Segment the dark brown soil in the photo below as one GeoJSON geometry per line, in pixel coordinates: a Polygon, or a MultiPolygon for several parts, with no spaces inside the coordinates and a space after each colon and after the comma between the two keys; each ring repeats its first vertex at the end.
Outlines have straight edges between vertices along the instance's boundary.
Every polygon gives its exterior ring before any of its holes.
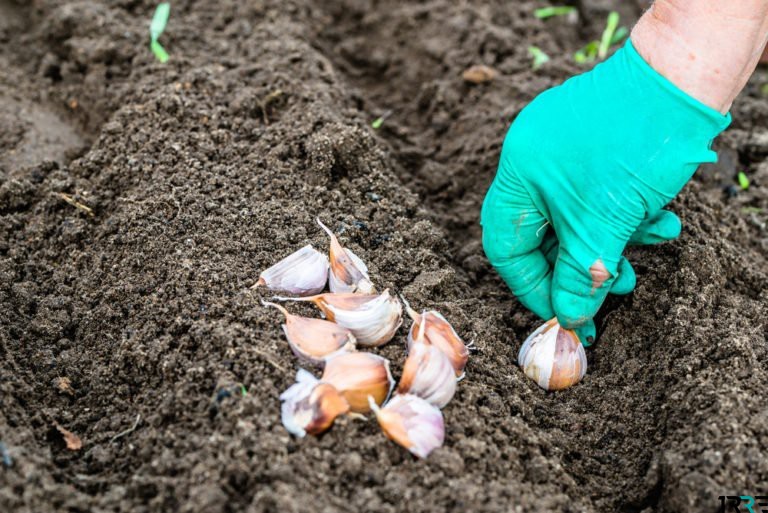
{"type": "MultiPolygon", "coordinates": [[[[672,206],[685,221],[681,240],[660,247],[628,250],[639,276],[635,293],[608,301],[599,318],[600,340],[588,353],[590,370],[582,385],[558,394],[543,393],[515,366],[516,350],[537,321],[513,299],[482,256],[478,218],[483,194],[492,179],[503,135],[515,116],[537,93],[579,71],[568,56],[600,32],[606,11],[619,1],[583,1],[579,23],[532,18],[537,2],[433,0],[420,2],[346,0],[174,1],[164,43],[172,59],[160,66],[147,48],[146,31],[155,3],[144,0],[0,2],[0,437],[13,464],[0,467],[0,511],[283,511],[510,511],[663,512],[716,511],[719,495],[762,494],[768,481],[767,334],[768,302],[768,101],[759,93],[767,74],[760,70],[733,109],[734,124],[718,143],[722,163],[703,169],[672,206]],[[320,215],[369,265],[378,285],[405,294],[416,307],[437,307],[477,346],[455,400],[446,408],[447,445],[422,462],[386,440],[373,422],[343,421],[321,438],[292,439],[280,424],[278,394],[292,383],[297,365],[281,335],[277,313],[259,306],[259,293],[249,290],[261,269],[307,242],[325,248],[326,238],[313,222],[320,215]],[[481,62],[501,73],[491,84],[468,85],[461,80],[461,71],[481,62]],[[552,61],[534,73],[526,50],[533,43],[551,55],[552,61]],[[82,438],[82,450],[68,452],[56,423],[82,438]],[[752,178],[749,191],[726,190],[740,169],[752,178]],[[370,129],[371,121],[391,109],[381,129],[370,129]]],[[[380,353],[401,362],[405,329],[380,353]]],[[[640,5],[621,1],[625,21],[640,14],[640,5]]]]}

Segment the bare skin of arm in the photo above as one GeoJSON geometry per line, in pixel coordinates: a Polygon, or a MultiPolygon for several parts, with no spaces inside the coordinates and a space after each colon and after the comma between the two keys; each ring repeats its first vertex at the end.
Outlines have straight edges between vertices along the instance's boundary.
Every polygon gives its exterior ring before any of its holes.
{"type": "Polygon", "coordinates": [[[768,0],[656,0],[651,8],[639,20],[631,34],[633,44],[640,55],[658,72],[688,94],[705,104],[723,113],[727,112],[758,64],[768,41],[768,0]]]}

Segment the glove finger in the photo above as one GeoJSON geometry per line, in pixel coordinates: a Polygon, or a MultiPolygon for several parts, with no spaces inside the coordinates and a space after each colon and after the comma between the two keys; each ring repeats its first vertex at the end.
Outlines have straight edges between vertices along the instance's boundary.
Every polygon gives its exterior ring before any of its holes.
{"type": "MultiPolygon", "coordinates": [[[[576,233],[565,232],[560,238],[561,242],[553,275],[552,304],[560,324],[566,328],[573,329],[587,324],[596,314],[619,275],[619,265],[626,240],[622,240],[613,235],[609,228],[600,229],[600,221],[596,220],[585,225],[596,227],[596,232],[601,233],[600,246],[591,246],[576,233]]],[[[624,268],[628,276],[620,284],[619,291],[625,291],[633,280],[632,274],[624,268]]]]}
{"type": "Polygon", "coordinates": [[[609,292],[610,294],[621,295],[629,294],[636,287],[636,274],[631,264],[626,258],[622,256],[618,265],[618,275],[614,281],[609,292]]]}
{"type": "Polygon", "coordinates": [[[550,296],[552,277],[552,269],[541,250],[540,246],[545,230],[546,220],[535,207],[522,187],[500,187],[494,182],[485,198],[481,216],[481,222],[483,229],[483,248],[490,262],[504,280],[521,303],[541,318],[548,319],[554,317],[550,296]]]}
{"type": "Polygon", "coordinates": [[[593,320],[588,320],[585,324],[581,326],[576,328],[575,331],[579,338],[583,346],[587,347],[591,346],[594,342],[596,337],[596,328],[595,324],[593,320]]]}
{"type": "MultiPolygon", "coordinates": [[[[632,266],[626,258],[622,256],[618,265],[618,274],[611,287],[609,293],[617,295],[624,295],[630,293],[636,287],[636,274],[632,266]]],[[[556,263],[559,249],[559,244],[554,231],[549,230],[545,236],[540,248],[549,264],[554,267],[556,263]]],[[[592,334],[594,337],[594,328],[592,334]]]]}
{"type": "Polygon", "coordinates": [[[629,240],[629,244],[636,245],[647,245],[654,244],[675,239],[679,236],[681,229],[681,222],[677,215],[670,211],[666,210],[658,210],[641,222],[629,240]]]}

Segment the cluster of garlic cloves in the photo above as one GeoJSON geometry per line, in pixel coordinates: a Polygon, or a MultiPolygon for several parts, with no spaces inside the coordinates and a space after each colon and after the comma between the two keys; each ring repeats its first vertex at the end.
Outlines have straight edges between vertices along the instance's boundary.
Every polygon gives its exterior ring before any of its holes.
{"type": "Polygon", "coordinates": [[[350,250],[342,247],[334,233],[317,218],[317,223],[328,235],[330,239],[330,266],[329,287],[332,293],[354,293],[371,294],[375,293],[375,289],[368,275],[368,268],[361,259],[350,250]]]}
{"type": "Polygon", "coordinates": [[[578,383],[586,374],[587,366],[586,354],[577,334],[573,331],[561,327],[555,317],[545,323],[532,333],[524,342],[518,354],[518,363],[528,377],[534,381],[543,389],[552,391],[565,389],[578,383]]]}
{"type": "Polygon", "coordinates": [[[326,359],[338,354],[356,350],[356,339],[350,330],[332,322],[320,319],[308,318],[291,314],[285,308],[278,304],[262,301],[263,305],[273,307],[279,310],[285,316],[285,323],[282,327],[291,349],[301,360],[314,365],[324,365],[326,359]]]}
{"type": "Polygon", "coordinates": [[[308,245],[261,273],[257,286],[286,291],[297,297],[275,297],[274,300],[311,302],[321,311],[325,319],[308,318],[290,313],[284,306],[263,300],[262,305],[279,310],[286,319],[282,327],[290,348],[302,362],[323,368],[319,378],[306,370],[298,369],[295,383],[280,395],[282,423],[289,432],[298,437],[317,435],[330,428],[339,416],[373,412],[386,436],[422,459],[444,443],[445,432],[442,410],[454,397],[458,380],[463,377],[468,355],[467,347],[446,319],[434,310],[417,313],[402,299],[413,322],[408,337],[408,353],[396,394],[391,397],[395,384],[388,359],[357,349],[378,347],[390,341],[404,321],[402,303],[387,290],[377,293],[369,276],[366,264],[351,251],[343,247],[334,233],[318,219],[318,223],[330,238],[329,258],[308,245]],[[327,282],[331,292],[322,293],[327,282]]]}
{"type": "Polygon", "coordinates": [[[281,260],[261,273],[255,287],[264,286],[271,290],[284,291],[301,296],[317,294],[323,290],[328,279],[329,269],[329,258],[314,249],[311,245],[307,245],[281,260]]]}

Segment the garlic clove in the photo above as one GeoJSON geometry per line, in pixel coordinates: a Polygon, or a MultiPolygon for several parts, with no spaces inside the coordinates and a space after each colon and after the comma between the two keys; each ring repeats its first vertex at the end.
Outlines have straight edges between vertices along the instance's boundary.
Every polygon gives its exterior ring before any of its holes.
{"type": "Polygon", "coordinates": [[[397,389],[397,394],[412,394],[422,398],[438,408],[443,408],[454,396],[457,386],[457,381],[453,365],[449,358],[435,346],[419,343],[415,343],[411,348],[404,365],[401,379],[397,389]]]}
{"type": "Polygon", "coordinates": [[[349,329],[354,335],[359,345],[365,347],[377,347],[390,341],[402,323],[402,307],[397,298],[391,296],[387,289],[383,293],[353,309],[346,309],[330,303],[326,304],[328,318],[333,319],[336,323],[349,329]]]}
{"type": "Polygon", "coordinates": [[[391,374],[388,360],[380,356],[363,352],[342,353],[327,360],[321,380],[334,386],[348,402],[352,411],[358,413],[365,413],[370,411],[368,397],[372,396],[376,404],[382,404],[388,397],[395,384],[391,374]]]}
{"type": "Polygon", "coordinates": [[[261,273],[255,287],[264,286],[271,290],[280,290],[303,296],[317,294],[323,290],[328,279],[329,262],[326,256],[314,249],[311,245],[307,245],[281,260],[261,273]]]}
{"type": "Polygon", "coordinates": [[[370,406],[375,413],[378,421],[386,436],[420,458],[425,458],[435,449],[443,445],[445,432],[443,416],[440,409],[421,398],[411,394],[405,395],[395,395],[384,407],[380,408],[371,400],[370,406]]]}
{"type": "Polygon", "coordinates": [[[408,344],[409,352],[415,343],[420,342],[437,347],[451,360],[457,377],[463,378],[465,368],[469,355],[469,349],[450,324],[441,314],[434,310],[426,311],[420,314],[413,310],[406,300],[402,298],[406,306],[406,311],[413,321],[408,337],[408,344]]]}
{"type": "Polygon", "coordinates": [[[375,293],[375,289],[369,277],[367,267],[358,256],[348,249],[343,248],[336,237],[330,229],[317,218],[317,222],[330,238],[330,268],[329,287],[332,293],[351,293],[356,292],[364,294],[370,294],[375,293]]]}
{"type": "Polygon", "coordinates": [[[525,340],[518,354],[518,363],[522,368],[525,374],[545,390],[561,390],[569,387],[577,383],[584,377],[587,367],[587,363],[585,351],[575,332],[561,327],[555,317],[545,323],[536,330],[525,340]]]}
{"type": "Polygon", "coordinates": [[[291,314],[283,307],[274,303],[262,301],[262,305],[274,307],[284,314],[286,322],[282,326],[290,347],[294,353],[302,360],[318,366],[324,365],[325,359],[341,352],[350,352],[355,350],[356,342],[351,331],[330,321],[303,317],[291,314]]]}
{"type": "Polygon", "coordinates": [[[334,312],[337,310],[354,310],[377,298],[379,295],[372,294],[368,295],[352,293],[325,293],[312,296],[296,298],[277,296],[272,299],[283,301],[312,302],[317,306],[330,321],[334,321],[334,312]],[[334,307],[332,311],[330,307],[334,307]]]}
{"type": "Polygon", "coordinates": [[[312,374],[301,368],[297,373],[296,380],[297,382],[280,395],[281,404],[281,416],[284,427],[292,434],[298,437],[304,437],[307,433],[315,435],[327,430],[339,415],[349,412],[350,406],[339,391],[329,384],[320,382],[312,374]]]}

